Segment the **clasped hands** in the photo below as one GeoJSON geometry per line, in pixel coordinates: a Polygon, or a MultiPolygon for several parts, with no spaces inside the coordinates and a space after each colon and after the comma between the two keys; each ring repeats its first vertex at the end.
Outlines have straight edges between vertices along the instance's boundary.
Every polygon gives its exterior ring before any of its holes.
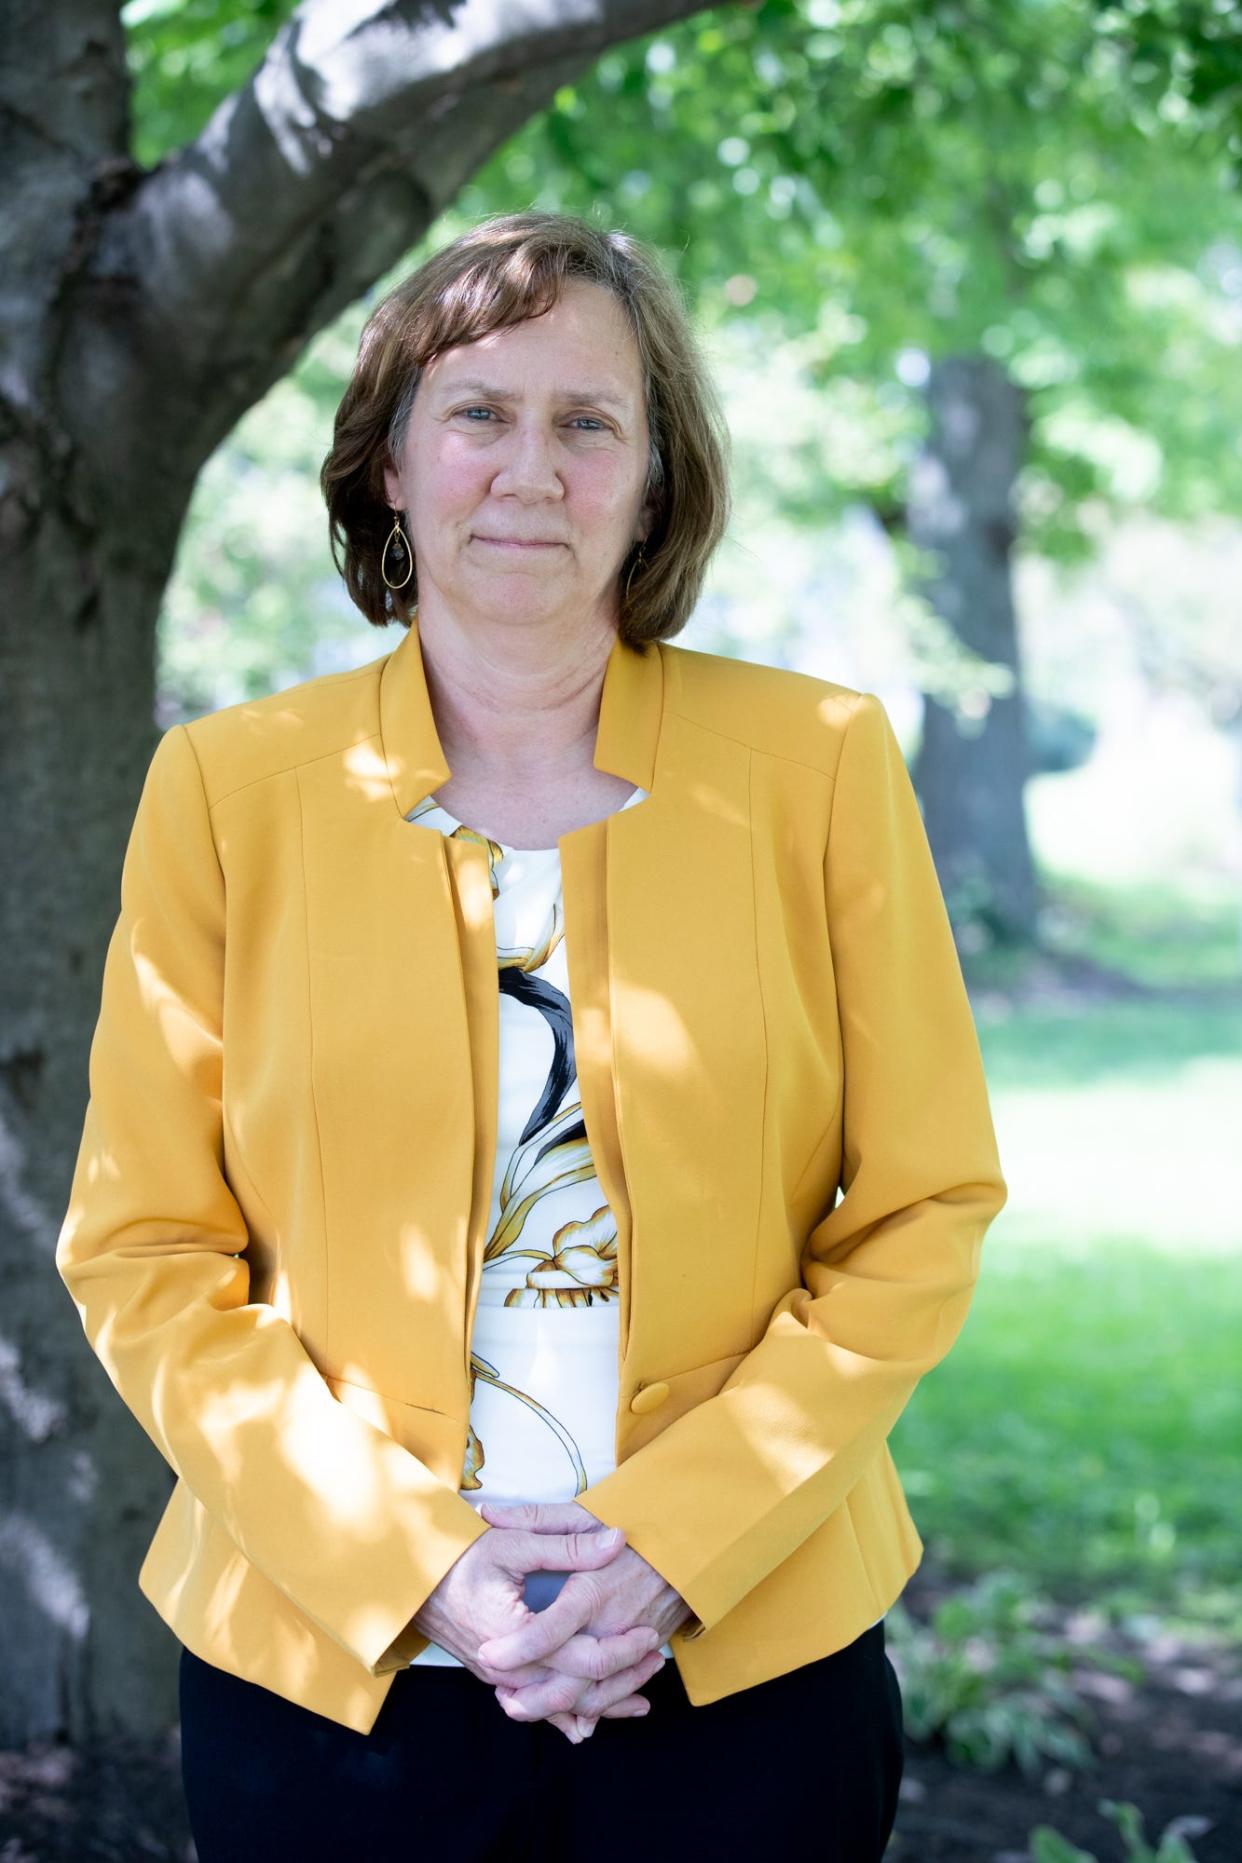
{"type": "Polygon", "coordinates": [[[577,1503],[482,1503],[479,1511],[493,1529],[473,1542],[448,1571],[414,1618],[415,1627],[493,1687],[502,1708],[513,1720],[548,1720],[576,1744],[593,1732],[598,1719],[641,1716],[650,1705],[637,1691],[663,1664],[659,1647],[693,1614],[689,1605],[634,1548],[577,1503]],[[523,1599],[526,1574],[543,1569],[571,1574],[547,1608],[533,1613],[523,1599]]]}

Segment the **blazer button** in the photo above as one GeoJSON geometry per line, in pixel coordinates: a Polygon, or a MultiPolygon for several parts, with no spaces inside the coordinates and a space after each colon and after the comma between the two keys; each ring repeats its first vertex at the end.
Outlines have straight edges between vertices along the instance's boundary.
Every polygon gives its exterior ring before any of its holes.
{"type": "Polygon", "coordinates": [[[660,1408],[670,1395],[670,1388],[667,1382],[657,1381],[643,1387],[636,1392],[630,1403],[631,1412],[638,1415],[648,1414],[660,1408]]]}

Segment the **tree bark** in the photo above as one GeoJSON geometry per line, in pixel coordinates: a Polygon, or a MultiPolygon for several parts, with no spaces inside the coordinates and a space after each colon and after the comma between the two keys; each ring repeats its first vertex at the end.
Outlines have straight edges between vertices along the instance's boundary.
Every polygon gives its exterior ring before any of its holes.
{"type": "Polygon", "coordinates": [[[964,667],[953,674],[954,697],[944,688],[924,691],[924,731],[913,769],[930,843],[952,916],[959,927],[973,917],[1000,941],[1034,940],[1038,899],[1023,803],[1030,763],[1011,573],[1011,551],[1016,529],[1011,500],[1026,445],[1027,420],[1022,393],[999,365],[983,355],[945,358],[933,363],[927,393],[933,424],[912,478],[907,531],[913,543],[935,553],[936,567],[921,581],[921,591],[967,658],[1008,669],[1012,682],[1007,693],[992,693],[964,667]]]}
{"type": "Polygon", "coordinates": [[[0,1265],[7,1297],[0,1341],[0,1744],[164,1730],[176,1719],[176,1644],[136,1591],[136,1574],[171,1484],[171,1472],[126,1413],[88,1349],[52,1260],[86,1107],[87,1063],[107,940],[118,909],[120,860],[153,746],[156,618],[195,478],[212,451],[323,325],[401,258],[483,161],[604,48],[696,10],[684,0],[533,0],[519,9],[470,0],[452,8],[409,0],[314,0],[291,17],[250,84],[226,101],[195,143],[146,172],[130,159],[125,48],[116,0],[5,0],[0,17],[0,157],[8,194],[0,241],[0,601],[0,780],[4,801],[3,976],[0,999],[0,1265]]]}

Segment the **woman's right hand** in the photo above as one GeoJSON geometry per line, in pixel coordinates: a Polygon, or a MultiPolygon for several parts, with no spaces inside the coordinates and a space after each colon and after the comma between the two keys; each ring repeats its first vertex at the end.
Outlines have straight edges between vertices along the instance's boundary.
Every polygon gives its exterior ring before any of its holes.
{"type": "Polygon", "coordinates": [[[556,1680],[565,1699],[544,1716],[576,1744],[591,1732],[598,1718],[626,1718],[647,1713],[649,1702],[636,1692],[662,1665],[658,1633],[644,1625],[586,1641],[573,1675],[537,1662],[518,1669],[494,1670],[477,1656],[480,1644],[518,1628],[533,1615],[524,1601],[524,1576],[534,1570],[589,1572],[607,1564],[624,1546],[624,1532],[599,1529],[566,1534],[551,1534],[492,1527],[461,1554],[412,1619],[416,1628],[491,1686],[520,1687],[530,1682],[556,1680]]]}

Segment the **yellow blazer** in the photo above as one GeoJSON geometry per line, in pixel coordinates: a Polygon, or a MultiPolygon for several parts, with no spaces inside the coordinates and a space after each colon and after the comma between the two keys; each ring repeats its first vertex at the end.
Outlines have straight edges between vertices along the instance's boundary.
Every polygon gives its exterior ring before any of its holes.
{"type": "MultiPolygon", "coordinates": [[[[491,1193],[497,1107],[498,1001],[486,851],[404,818],[449,775],[431,711],[416,623],[394,650],[368,664],[171,727],[156,744],[129,840],[90,1060],[90,1098],[56,1262],[106,1372],[178,1477],[139,1574],[140,1588],[179,1639],[202,1658],[365,1734],[398,1671],[426,1645],[410,1618],[485,1523],[459,1492],[467,1441],[470,1339],[491,1193]]],[[[894,1603],[923,1554],[885,1441],[920,1377],[949,1351],[968,1311],[985,1231],[1005,1199],[978,1040],[917,802],[887,715],[876,697],[828,681],[658,643],[641,653],[616,642],[606,663],[594,765],[651,791],[639,805],[560,837],[577,1064],[587,1136],[618,1230],[620,1338],[615,1470],[576,1497],[599,1520],[619,1526],[699,1616],[671,1642],[691,1702],[703,1704],[842,1648],[894,1603]]]]}

